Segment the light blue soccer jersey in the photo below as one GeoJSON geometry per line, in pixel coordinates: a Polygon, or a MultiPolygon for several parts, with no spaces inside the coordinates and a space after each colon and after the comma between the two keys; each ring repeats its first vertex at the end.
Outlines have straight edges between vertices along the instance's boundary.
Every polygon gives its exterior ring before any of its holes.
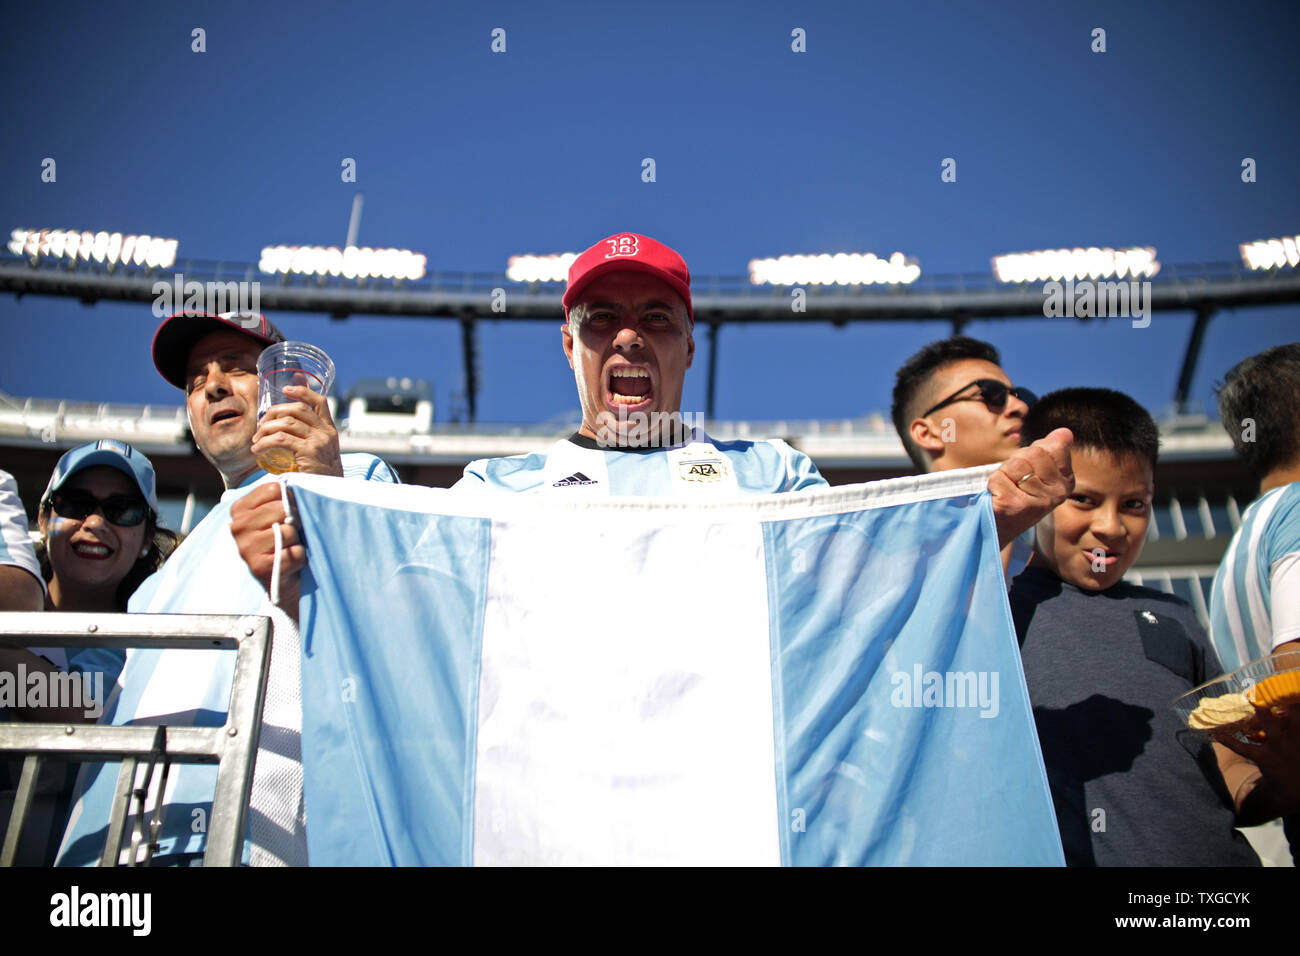
{"type": "Polygon", "coordinates": [[[1271,490],[1249,505],[1216,573],[1211,596],[1211,635],[1215,649],[1227,671],[1270,653],[1276,645],[1300,639],[1300,481],[1271,490]]]}
{"type": "MultiPolygon", "coordinates": [[[[148,578],[130,599],[131,612],[210,614],[261,614],[268,596],[241,559],[229,530],[231,505],[258,484],[275,479],[260,469],[235,488],[229,490],[157,573],[148,578]]],[[[234,651],[132,649],[100,722],[118,725],[138,723],[215,727],[225,723],[236,655],[234,651]]],[[[176,765],[171,768],[163,828],[155,856],[203,853],[207,817],[216,781],[215,765],[176,765]]],[[[77,799],[57,862],[61,865],[94,865],[104,846],[109,810],[119,771],[117,764],[86,764],[79,779],[77,799]]],[[[369,454],[342,454],[344,478],[396,483],[398,479],[387,463],[369,454]]]]}
{"type": "Polygon", "coordinates": [[[470,462],[454,489],[557,494],[569,496],[722,496],[740,493],[763,494],[789,492],[827,485],[810,458],[780,440],[715,442],[697,428],[689,442],[670,448],[623,449],[602,447],[593,439],[579,434],[555,443],[545,452],[470,462]]]}

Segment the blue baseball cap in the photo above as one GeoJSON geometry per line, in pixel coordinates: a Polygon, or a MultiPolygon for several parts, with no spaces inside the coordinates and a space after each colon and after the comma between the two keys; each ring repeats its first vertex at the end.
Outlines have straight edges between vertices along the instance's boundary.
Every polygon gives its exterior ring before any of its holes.
{"type": "Polygon", "coordinates": [[[151,463],[147,457],[127,443],[111,439],[104,439],[79,446],[67,452],[57,463],[41,500],[42,510],[54,492],[60,489],[73,474],[90,467],[105,466],[114,468],[131,478],[156,517],[158,510],[155,473],[151,463]]]}

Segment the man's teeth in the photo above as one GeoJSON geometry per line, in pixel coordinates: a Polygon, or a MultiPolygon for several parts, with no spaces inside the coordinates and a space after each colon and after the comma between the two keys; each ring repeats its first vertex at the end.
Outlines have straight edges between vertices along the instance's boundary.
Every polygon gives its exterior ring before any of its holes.
{"type": "Polygon", "coordinates": [[[611,373],[611,393],[614,403],[627,405],[639,404],[648,400],[650,396],[646,394],[637,396],[623,394],[617,391],[617,380],[621,378],[650,378],[647,370],[640,368],[622,367],[614,369],[611,373]]]}

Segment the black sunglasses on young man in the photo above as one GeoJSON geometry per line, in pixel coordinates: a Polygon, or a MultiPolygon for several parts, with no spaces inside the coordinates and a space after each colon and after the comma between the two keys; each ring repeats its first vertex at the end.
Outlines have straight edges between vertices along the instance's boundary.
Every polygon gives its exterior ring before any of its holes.
{"type": "Polygon", "coordinates": [[[920,417],[926,417],[938,410],[957,401],[970,400],[980,400],[993,409],[1005,408],[1010,394],[1031,407],[1037,400],[1033,392],[1023,387],[1009,387],[1003,382],[992,379],[979,379],[965,385],[948,397],[924,412],[920,417]],[[979,389],[978,395],[958,397],[973,385],[979,389]]]}
{"type": "Polygon", "coordinates": [[[107,522],[124,527],[137,526],[144,521],[149,511],[148,504],[139,498],[121,495],[114,495],[104,499],[100,499],[84,491],[73,490],[55,492],[51,499],[53,511],[61,516],[74,520],[83,520],[98,510],[107,522]]]}

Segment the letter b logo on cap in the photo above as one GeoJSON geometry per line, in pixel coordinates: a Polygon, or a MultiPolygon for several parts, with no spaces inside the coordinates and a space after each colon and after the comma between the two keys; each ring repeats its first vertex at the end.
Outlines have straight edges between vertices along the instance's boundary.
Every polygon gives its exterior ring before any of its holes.
{"type": "Polygon", "coordinates": [[[611,245],[611,251],[606,254],[605,258],[629,256],[636,256],[638,252],[638,237],[630,234],[604,240],[611,245]]]}

